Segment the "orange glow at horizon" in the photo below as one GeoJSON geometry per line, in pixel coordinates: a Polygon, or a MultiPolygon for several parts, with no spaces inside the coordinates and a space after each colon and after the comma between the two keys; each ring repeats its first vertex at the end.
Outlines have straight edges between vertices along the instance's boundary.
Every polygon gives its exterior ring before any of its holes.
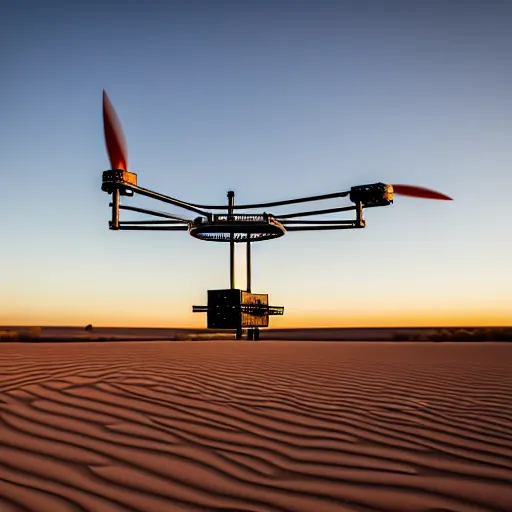
{"type": "MultiPolygon", "coordinates": [[[[304,314],[300,312],[291,312],[282,317],[271,317],[269,328],[350,328],[449,327],[489,327],[512,326],[512,314],[508,311],[467,311],[430,312],[427,314],[422,314],[411,312],[399,312],[387,314],[366,312],[345,314],[304,314]]],[[[120,312],[116,314],[57,314],[12,315],[0,316],[0,325],[23,326],[31,325],[46,326],[84,326],[90,323],[95,326],[137,328],[206,328],[206,314],[191,314],[180,317],[167,316],[167,320],[160,315],[153,316],[138,312],[128,314],[120,312]]]]}

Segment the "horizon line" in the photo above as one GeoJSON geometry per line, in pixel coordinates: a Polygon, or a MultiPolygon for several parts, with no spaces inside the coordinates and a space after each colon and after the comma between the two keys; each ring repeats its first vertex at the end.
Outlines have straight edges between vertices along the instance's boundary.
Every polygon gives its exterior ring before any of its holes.
{"type": "MultiPolygon", "coordinates": [[[[265,330],[278,330],[282,331],[287,330],[318,330],[322,329],[329,330],[349,330],[353,329],[364,330],[425,329],[473,329],[477,328],[496,329],[512,329],[512,324],[510,325],[449,325],[427,326],[422,325],[412,326],[353,326],[325,327],[321,326],[285,327],[265,327],[260,329],[265,330]]],[[[84,329],[88,325],[92,325],[92,328],[113,329],[143,329],[166,330],[194,330],[217,331],[232,331],[235,329],[209,329],[205,327],[189,327],[167,326],[158,327],[140,326],[120,326],[98,325],[89,324],[83,325],[46,325],[24,324],[16,325],[0,325],[0,329],[21,327],[26,328],[36,327],[42,329],[47,328],[70,329],[84,329]]]]}

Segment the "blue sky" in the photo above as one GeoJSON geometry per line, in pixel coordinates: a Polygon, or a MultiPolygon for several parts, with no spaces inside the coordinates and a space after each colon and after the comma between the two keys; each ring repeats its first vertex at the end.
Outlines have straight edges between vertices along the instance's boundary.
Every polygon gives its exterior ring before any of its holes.
{"type": "MultiPolygon", "coordinates": [[[[512,31],[512,3],[500,1],[476,2],[129,2],[7,2],[0,20],[0,169],[3,185],[0,194],[1,269],[0,324],[76,324],[182,326],[205,326],[205,316],[191,313],[192,304],[205,304],[207,289],[229,287],[228,246],[201,242],[184,233],[108,231],[109,197],[101,191],[101,172],[109,167],[102,133],[101,94],[105,87],[123,125],[128,144],[130,170],[138,174],[140,185],[185,200],[206,204],[225,202],[227,190],[235,190],[237,202],[268,201],[330,192],[372,182],[405,183],[431,187],[454,197],[453,203],[397,198],[392,207],[367,210],[365,230],[318,233],[288,233],[284,238],[253,246],[253,292],[269,293],[272,303],[285,306],[285,317],[273,320],[273,326],[512,323],[511,213],[512,167],[512,31]]],[[[236,283],[244,288],[244,247],[240,247],[236,283]]],[[[139,198],[129,203],[161,209],[165,206],[139,198]]],[[[334,201],[317,207],[343,205],[334,201]]]]}

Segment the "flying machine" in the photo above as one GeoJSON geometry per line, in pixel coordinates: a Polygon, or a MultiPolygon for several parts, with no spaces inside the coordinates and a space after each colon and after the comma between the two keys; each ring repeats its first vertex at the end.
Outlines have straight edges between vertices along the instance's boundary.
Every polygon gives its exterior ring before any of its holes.
{"type": "Polygon", "coordinates": [[[133,230],[186,231],[197,240],[229,244],[230,280],[229,288],[208,291],[207,306],[193,306],[193,312],[207,313],[207,328],[219,330],[236,330],[236,339],[241,339],[246,329],[248,339],[259,339],[259,328],[269,327],[269,316],[283,315],[284,307],[269,305],[268,294],[253,293],[251,279],[251,243],[277,239],[290,232],[356,229],[365,228],[364,209],[392,205],[396,195],[436,200],[453,200],[448,196],[430,189],[411,185],[378,183],[354,186],[347,190],[286,200],[236,205],[234,191],[227,192],[227,205],[201,205],[173,198],[139,186],[137,174],[129,171],[127,147],[122,127],[116,112],[105,90],[103,94],[103,118],[105,142],[111,168],[103,172],[101,189],[111,196],[109,230],[133,230]],[[121,203],[121,197],[131,198],[136,195],[143,196],[192,212],[195,218],[187,218],[172,214],[121,203]],[[291,205],[346,198],[353,204],[332,208],[312,209],[288,213],[275,213],[277,208],[291,205]],[[246,244],[247,280],[245,289],[235,288],[235,246],[238,242],[246,244]],[[120,210],[135,212],[148,216],[143,220],[120,220],[120,210]],[[350,219],[328,218],[311,218],[321,216],[351,212],[354,216],[350,219]]]}

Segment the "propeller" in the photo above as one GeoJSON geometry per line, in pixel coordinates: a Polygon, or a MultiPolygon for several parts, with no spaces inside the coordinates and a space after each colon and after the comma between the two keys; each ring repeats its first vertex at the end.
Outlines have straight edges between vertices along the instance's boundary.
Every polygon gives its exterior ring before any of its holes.
{"type": "Polygon", "coordinates": [[[452,198],[446,195],[427,188],[415,186],[399,184],[395,184],[397,185],[392,185],[395,195],[401,195],[411,197],[430,199],[437,200],[453,200],[452,198]]]}
{"type": "Polygon", "coordinates": [[[103,114],[104,132],[106,148],[112,169],[117,169],[127,171],[128,163],[126,141],[120,121],[110,100],[105,90],[103,90],[103,114]]]}

